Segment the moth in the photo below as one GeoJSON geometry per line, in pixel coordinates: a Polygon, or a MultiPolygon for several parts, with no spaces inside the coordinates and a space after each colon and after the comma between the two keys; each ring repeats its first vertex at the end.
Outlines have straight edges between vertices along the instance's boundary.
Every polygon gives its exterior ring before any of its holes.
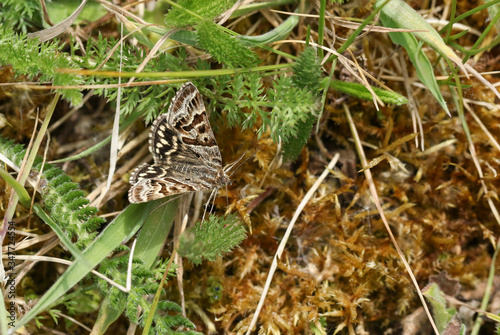
{"type": "Polygon", "coordinates": [[[152,125],[149,135],[149,149],[153,157],[154,163],[150,164],[145,163],[137,167],[132,173],[129,180],[131,187],[128,193],[129,203],[141,203],[177,194],[216,188],[227,184],[231,182],[223,169],[221,154],[210,125],[202,98],[197,88],[189,81],[181,87],[172,100],[167,113],[159,115],[152,125]]]}

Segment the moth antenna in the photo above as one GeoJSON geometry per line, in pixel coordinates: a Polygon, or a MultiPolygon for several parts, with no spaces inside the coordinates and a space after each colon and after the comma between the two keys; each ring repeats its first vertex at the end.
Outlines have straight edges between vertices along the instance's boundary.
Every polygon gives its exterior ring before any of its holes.
{"type": "Polygon", "coordinates": [[[240,161],[246,154],[245,152],[244,154],[240,156],[237,160],[229,164],[223,169],[225,173],[228,171],[240,161]]]}
{"type": "MultiPolygon", "coordinates": [[[[246,153],[243,154],[243,155],[234,162],[228,165],[223,169],[225,173],[231,169],[245,157],[246,153]]],[[[237,168],[233,169],[235,170],[227,177],[231,177],[238,169],[241,166],[252,157],[256,154],[254,153],[250,155],[239,164],[237,168]]]]}

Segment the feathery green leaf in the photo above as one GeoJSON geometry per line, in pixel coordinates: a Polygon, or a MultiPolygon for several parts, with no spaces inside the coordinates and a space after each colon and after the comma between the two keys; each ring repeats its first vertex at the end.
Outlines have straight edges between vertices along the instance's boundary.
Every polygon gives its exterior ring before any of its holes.
{"type": "Polygon", "coordinates": [[[197,17],[188,12],[189,11],[201,16],[206,19],[211,21],[218,15],[230,8],[236,1],[234,0],[180,0],[176,3],[183,8],[174,7],[169,11],[165,17],[165,21],[168,26],[175,27],[182,27],[196,24],[201,20],[197,17]]]}
{"type": "MultiPolygon", "coordinates": [[[[4,25],[0,30],[0,63],[4,65],[11,65],[14,71],[19,75],[24,75],[30,78],[37,78],[40,82],[50,81],[53,85],[58,86],[78,85],[83,83],[83,79],[75,74],[64,73],[56,71],[59,69],[77,69],[76,65],[68,59],[68,55],[61,51],[63,47],[54,42],[48,42],[40,43],[35,39],[30,39],[24,34],[18,35],[14,33],[4,25]]],[[[75,105],[81,104],[82,94],[79,90],[73,89],[55,89],[66,99],[75,105]]]]}
{"type": "Polygon", "coordinates": [[[214,23],[207,21],[201,21],[196,25],[200,46],[212,55],[219,63],[224,64],[230,67],[249,67],[257,65],[258,61],[258,58],[255,53],[241,43],[241,41],[232,36],[230,36],[224,32],[214,23]]]}
{"type": "Polygon", "coordinates": [[[246,238],[246,231],[242,225],[237,219],[235,213],[223,218],[211,215],[208,220],[197,224],[195,228],[185,231],[180,238],[178,252],[182,257],[186,257],[192,262],[197,265],[201,263],[204,258],[212,262],[218,257],[230,251],[239,244],[242,240],[246,238]]]}

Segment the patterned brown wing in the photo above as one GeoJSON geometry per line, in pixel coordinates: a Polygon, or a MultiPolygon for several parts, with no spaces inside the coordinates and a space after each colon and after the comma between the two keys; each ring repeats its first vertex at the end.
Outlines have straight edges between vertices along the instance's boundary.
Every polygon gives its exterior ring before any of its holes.
{"type": "Polygon", "coordinates": [[[193,152],[186,147],[181,140],[181,137],[176,130],[172,128],[168,121],[168,114],[161,114],[153,123],[149,137],[149,149],[152,154],[155,163],[163,163],[168,164],[171,162],[182,160],[192,161],[194,165],[199,158],[193,152]]]}
{"type": "Polygon", "coordinates": [[[179,136],[179,138],[183,144],[197,155],[202,157],[203,161],[207,161],[217,166],[222,167],[222,161],[220,152],[207,115],[203,100],[197,88],[190,82],[182,86],[174,98],[169,108],[168,119],[168,123],[175,131],[179,136]]]}
{"type": "Polygon", "coordinates": [[[149,138],[150,150],[156,163],[174,161],[179,157],[187,163],[198,164],[200,160],[216,169],[222,169],[222,158],[206,113],[205,107],[199,91],[192,83],[188,82],[181,87],[173,99],[169,107],[169,113],[160,115],[155,121],[152,126],[149,138]]]}
{"type": "Polygon", "coordinates": [[[133,185],[129,190],[129,201],[132,203],[137,203],[154,200],[168,196],[182,193],[202,190],[212,188],[220,183],[218,172],[202,166],[197,166],[186,165],[181,162],[177,162],[170,166],[153,164],[142,164],[132,172],[129,182],[133,185]]]}
{"type": "Polygon", "coordinates": [[[167,175],[167,170],[163,166],[152,164],[154,165],[146,164],[148,163],[143,163],[134,170],[130,176],[129,181],[130,185],[134,185],[144,179],[161,179],[167,175]]]}
{"type": "Polygon", "coordinates": [[[172,181],[163,179],[141,179],[137,184],[133,186],[129,189],[128,198],[130,203],[140,203],[154,200],[166,197],[167,196],[189,192],[195,191],[187,185],[183,184],[178,184],[172,181]]]}

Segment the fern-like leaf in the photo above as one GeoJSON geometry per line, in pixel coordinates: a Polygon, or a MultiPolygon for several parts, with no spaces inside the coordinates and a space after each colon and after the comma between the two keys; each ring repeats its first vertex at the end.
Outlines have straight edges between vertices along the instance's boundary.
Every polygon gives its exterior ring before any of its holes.
{"type": "MultiPolygon", "coordinates": [[[[320,64],[316,56],[316,51],[311,47],[307,47],[299,56],[292,69],[294,73],[291,79],[294,86],[307,91],[311,94],[311,98],[316,99],[320,92],[321,70],[320,64]]],[[[284,139],[283,144],[283,157],[285,161],[291,161],[297,157],[309,138],[312,130],[317,120],[319,106],[316,102],[314,110],[296,123],[296,127],[297,131],[295,136],[290,136],[284,139]]]]}
{"type": "Polygon", "coordinates": [[[230,8],[236,1],[234,0],[181,0],[176,3],[182,8],[173,7],[165,17],[165,21],[168,26],[175,27],[181,27],[195,24],[199,22],[199,18],[189,13],[189,11],[203,17],[208,20],[212,21],[215,17],[230,8]]]}
{"type": "Polygon", "coordinates": [[[239,126],[243,129],[251,129],[254,125],[259,117],[262,120],[263,124],[259,131],[259,137],[270,125],[268,112],[265,110],[266,102],[264,94],[264,88],[262,87],[261,76],[257,73],[251,73],[247,75],[235,75],[231,82],[223,83],[219,85],[219,81],[215,84],[219,89],[218,98],[220,102],[220,108],[227,113],[228,126],[239,126]]]}
{"type": "MultiPolygon", "coordinates": [[[[72,182],[70,177],[65,174],[60,168],[50,164],[45,164],[43,168],[40,185],[41,185],[42,197],[52,219],[58,224],[68,237],[77,239],[75,245],[81,249],[83,249],[91,243],[97,234],[96,229],[106,221],[102,218],[94,215],[98,212],[96,208],[88,205],[89,201],[84,197],[84,193],[80,190],[78,185],[72,182]]],[[[20,166],[25,155],[25,151],[22,145],[16,145],[10,140],[0,137],[0,152],[12,161],[15,165],[20,166]]],[[[41,171],[43,158],[37,156],[33,165],[33,171],[37,172],[41,171]]]]}
{"type": "Polygon", "coordinates": [[[237,220],[236,215],[232,214],[224,218],[211,215],[208,220],[197,224],[194,228],[183,233],[180,238],[178,253],[183,257],[187,258],[192,262],[197,265],[201,263],[204,258],[212,262],[218,257],[230,251],[240,243],[246,236],[246,232],[241,223],[237,220]]]}
{"type": "Polygon", "coordinates": [[[215,23],[208,21],[201,21],[196,25],[200,46],[213,56],[219,63],[224,64],[230,67],[249,67],[257,65],[258,62],[258,58],[255,53],[245,46],[238,40],[222,31],[215,23]]]}
{"type": "Polygon", "coordinates": [[[9,28],[14,31],[19,31],[25,34],[29,31],[28,30],[37,24],[41,25],[41,19],[40,12],[41,14],[40,2],[37,0],[4,0],[0,2],[0,26],[9,28]]]}
{"type": "Polygon", "coordinates": [[[282,76],[277,79],[273,89],[268,90],[269,98],[273,107],[271,114],[272,119],[271,123],[272,125],[271,132],[273,139],[277,142],[279,136],[283,143],[288,143],[291,138],[296,137],[300,133],[304,132],[302,125],[308,120],[311,115],[314,117],[318,108],[318,103],[316,95],[308,89],[303,89],[293,85],[291,78],[282,76]]]}
{"type": "MultiPolygon", "coordinates": [[[[127,44],[123,44],[121,55],[117,51],[109,57],[108,53],[118,42],[113,38],[105,39],[100,35],[95,39],[91,39],[87,41],[86,51],[83,56],[74,56],[73,61],[82,68],[94,70],[106,60],[106,63],[102,69],[112,71],[118,71],[120,67],[120,61],[122,65],[122,71],[134,72],[138,64],[142,62],[143,58],[143,53],[138,47],[127,44]]],[[[144,114],[146,123],[152,122],[174,95],[174,91],[172,85],[153,85],[151,86],[142,86],[123,88],[121,96],[121,113],[126,116],[136,113],[144,114]]],[[[187,53],[182,49],[177,53],[177,57],[167,53],[160,53],[154,62],[148,62],[143,70],[145,72],[178,71],[187,70],[188,66],[186,61],[187,53]]],[[[86,85],[98,84],[118,84],[118,78],[100,78],[93,76],[88,76],[85,82],[86,85]]],[[[113,101],[117,99],[117,88],[108,88],[106,89],[96,89],[93,93],[104,97],[109,101],[113,101]]],[[[76,54],[78,43],[72,44],[72,54],[76,54]]],[[[137,78],[136,82],[143,80],[150,80],[147,78],[137,78]]]]}
{"type": "Polygon", "coordinates": [[[293,71],[292,82],[297,87],[305,89],[306,88],[313,92],[316,96],[320,93],[321,73],[321,66],[317,58],[315,49],[311,47],[307,47],[299,56],[292,68],[293,71]]]}
{"type": "MultiPolygon", "coordinates": [[[[57,72],[57,69],[77,68],[67,57],[68,55],[61,51],[62,47],[53,42],[40,43],[35,39],[29,39],[25,34],[17,35],[5,27],[0,28],[0,63],[6,65],[11,65],[14,71],[19,75],[24,75],[32,78],[36,78],[40,81],[51,81],[53,85],[58,86],[78,85],[84,82],[79,76],[73,74],[57,72]]],[[[71,89],[56,89],[66,99],[74,105],[81,104],[82,94],[79,90],[71,89]]]]}
{"type": "MultiPolygon", "coordinates": [[[[152,270],[146,269],[141,263],[135,263],[132,273],[132,284],[131,291],[127,294],[118,290],[114,287],[109,288],[109,284],[103,280],[99,279],[99,287],[107,297],[111,308],[118,311],[123,309],[126,305],[125,314],[131,321],[144,327],[147,316],[151,311],[151,301],[147,298],[158,290],[159,280],[166,270],[168,261],[163,262],[159,262],[157,267],[152,270]],[[138,317],[139,306],[142,309],[141,317],[138,317]]],[[[153,321],[152,334],[193,334],[200,335],[200,333],[193,331],[195,327],[191,321],[181,315],[182,309],[177,303],[165,300],[159,301],[153,321]],[[184,328],[188,330],[177,330],[184,328]]],[[[102,261],[100,267],[100,272],[113,279],[117,283],[124,285],[126,280],[126,271],[128,259],[127,255],[102,261]]],[[[176,267],[172,266],[169,271],[168,276],[170,278],[174,277],[176,267]]]]}

